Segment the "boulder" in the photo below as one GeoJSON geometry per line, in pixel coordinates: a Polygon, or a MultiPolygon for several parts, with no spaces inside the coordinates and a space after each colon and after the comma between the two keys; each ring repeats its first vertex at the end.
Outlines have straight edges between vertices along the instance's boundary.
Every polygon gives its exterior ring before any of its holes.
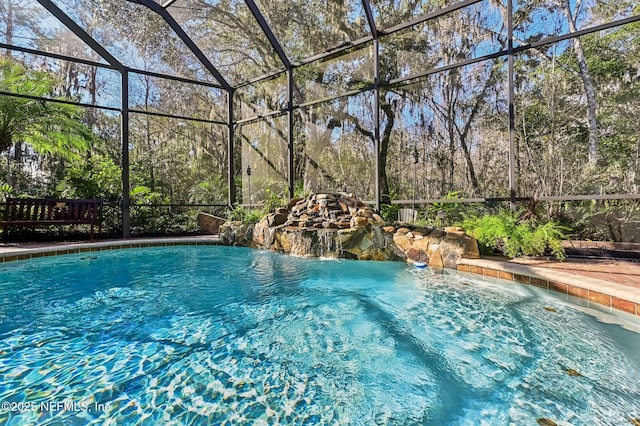
{"type": "Polygon", "coordinates": [[[393,236],[393,241],[395,245],[399,247],[402,251],[406,253],[411,247],[412,244],[410,240],[407,236],[407,235],[398,231],[393,236]]]}
{"type": "Polygon", "coordinates": [[[385,224],[385,222],[383,218],[379,215],[374,213],[372,216],[371,221],[371,222],[373,225],[384,226],[385,224]]]}
{"type": "Polygon", "coordinates": [[[401,228],[394,234],[393,239],[394,243],[404,252],[408,260],[427,262],[430,267],[441,268],[456,268],[461,258],[475,258],[479,257],[477,241],[472,237],[467,235],[463,229],[458,227],[449,227],[444,230],[433,230],[429,232],[425,229],[413,230],[406,228],[401,228]]]}
{"type": "MultiPolygon", "coordinates": [[[[266,216],[268,219],[268,223],[270,227],[274,227],[279,226],[285,224],[288,218],[288,213],[286,214],[280,213],[282,212],[278,212],[274,214],[270,214],[266,216]]],[[[281,210],[283,209],[278,209],[281,210]]]]}
{"type": "Polygon", "coordinates": [[[412,260],[415,261],[419,261],[429,263],[429,258],[427,254],[427,253],[422,250],[417,249],[413,247],[412,247],[408,250],[407,255],[407,257],[412,260]]]}
{"type": "Polygon", "coordinates": [[[219,236],[222,243],[226,245],[254,247],[253,242],[253,238],[254,224],[244,224],[240,221],[228,221],[219,227],[219,236]]]}
{"type": "Polygon", "coordinates": [[[198,212],[197,219],[198,226],[203,233],[208,234],[218,234],[220,226],[225,223],[226,219],[218,217],[214,215],[202,212],[198,212]]]}
{"type": "Polygon", "coordinates": [[[288,210],[292,210],[292,208],[293,208],[298,206],[306,199],[298,197],[295,197],[290,200],[290,201],[287,208],[288,210]]]}
{"type": "Polygon", "coordinates": [[[466,235],[465,231],[460,231],[456,230],[454,231],[447,231],[446,234],[445,239],[450,240],[462,240],[466,235]]]}
{"type": "Polygon", "coordinates": [[[367,227],[365,226],[369,225],[369,221],[367,217],[360,216],[356,216],[354,217],[353,217],[350,223],[351,227],[354,228],[367,227]]]}

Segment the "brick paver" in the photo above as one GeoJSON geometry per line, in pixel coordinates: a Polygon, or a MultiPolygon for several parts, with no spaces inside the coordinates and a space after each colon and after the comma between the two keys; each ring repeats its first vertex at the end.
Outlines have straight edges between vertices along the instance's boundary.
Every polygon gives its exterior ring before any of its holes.
{"type": "Polygon", "coordinates": [[[585,276],[599,279],[619,284],[628,285],[636,288],[640,288],[640,261],[612,259],[606,259],[570,258],[561,262],[550,260],[520,259],[514,259],[510,262],[532,266],[559,270],[581,276],[585,276]]]}

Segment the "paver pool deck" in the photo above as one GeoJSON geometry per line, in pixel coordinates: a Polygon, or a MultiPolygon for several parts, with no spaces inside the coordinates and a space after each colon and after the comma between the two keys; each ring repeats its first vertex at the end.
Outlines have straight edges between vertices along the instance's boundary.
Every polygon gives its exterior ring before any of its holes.
{"type": "MultiPolygon", "coordinates": [[[[486,257],[478,259],[463,259],[458,266],[460,272],[469,273],[515,281],[564,293],[570,299],[620,310],[633,315],[640,320],[640,261],[602,258],[570,258],[562,262],[540,259],[508,259],[493,257],[486,257]]],[[[93,242],[38,243],[0,244],[0,262],[63,254],[126,248],[179,245],[215,245],[221,243],[216,236],[185,237],[109,240],[93,242]]]]}
{"type": "Polygon", "coordinates": [[[608,259],[568,259],[562,262],[550,260],[516,259],[489,258],[463,259],[458,266],[458,271],[524,283],[565,294],[567,299],[579,303],[583,301],[589,306],[594,305],[620,310],[635,316],[636,320],[640,320],[640,262],[630,260],[608,259]]]}

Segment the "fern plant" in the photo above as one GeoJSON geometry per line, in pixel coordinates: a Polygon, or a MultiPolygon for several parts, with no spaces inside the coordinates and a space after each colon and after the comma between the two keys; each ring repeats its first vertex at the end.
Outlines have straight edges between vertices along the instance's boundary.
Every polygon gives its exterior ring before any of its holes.
{"type": "Polygon", "coordinates": [[[543,223],[538,223],[533,220],[520,220],[514,215],[506,210],[497,214],[467,218],[462,224],[469,234],[476,238],[480,249],[484,254],[500,251],[506,256],[512,258],[524,256],[542,256],[548,251],[560,261],[566,257],[562,242],[566,234],[570,229],[551,221],[543,223]]]}

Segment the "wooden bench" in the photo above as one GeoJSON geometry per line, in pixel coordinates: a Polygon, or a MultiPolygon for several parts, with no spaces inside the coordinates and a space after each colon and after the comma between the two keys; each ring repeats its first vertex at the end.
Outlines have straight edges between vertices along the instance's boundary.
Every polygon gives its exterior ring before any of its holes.
{"type": "Polygon", "coordinates": [[[90,237],[93,241],[94,227],[98,227],[98,233],[102,234],[101,220],[102,200],[94,199],[53,199],[31,198],[8,198],[5,203],[4,219],[0,224],[3,228],[3,240],[7,240],[9,228],[30,227],[41,227],[86,224],[90,225],[90,237]]]}

